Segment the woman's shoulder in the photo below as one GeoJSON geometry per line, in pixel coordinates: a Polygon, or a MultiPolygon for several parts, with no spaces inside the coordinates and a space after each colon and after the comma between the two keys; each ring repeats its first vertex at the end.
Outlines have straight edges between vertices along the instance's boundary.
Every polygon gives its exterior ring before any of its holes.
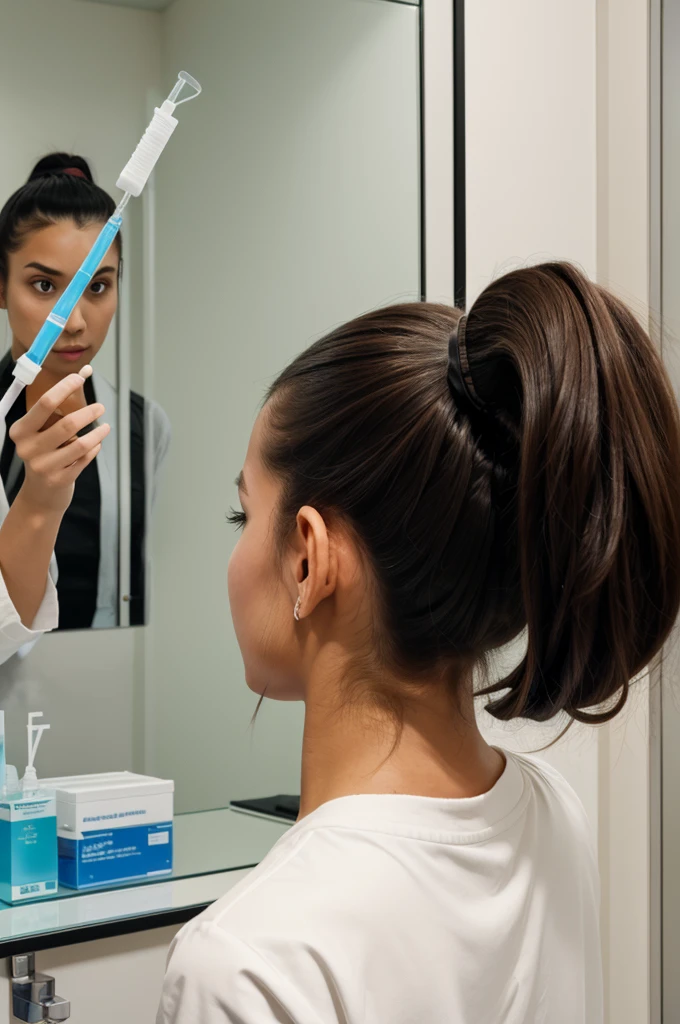
{"type": "Polygon", "coordinates": [[[140,440],[148,441],[152,446],[155,470],[158,470],[166,455],[171,442],[171,427],[169,418],[160,404],[131,390],[130,395],[130,422],[132,438],[136,437],[140,440]]]}
{"type": "Polygon", "coordinates": [[[235,1019],[310,1024],[334,1020],[332,993],[337,983],[327,984],[331,976],[340,978],[337,967],[339,949],[351,946],[353,933],[348,923],[358,920],[358,899],[350,900],[348,890],[350,871],[345,853],[336,860],[325,850],[313,849],[315,833],[296,830],[284,835],[260,864],[249,875],[181,930],[172,945],[164,989],[164,1021],[199,1020],[189,1012],[200,1009],[192,993],[211,990],[211,1000],[233,1013],[235,1019]],[[261,992],[267,991],[279,1010],[275,1017],[268,1015],[269,1004],[261,1001],[261,992]],[[318,963],[326,963],[326,972],[318,971],[318,963]],[[342,890],[343,866],[346,885],[342,890]]]}
{"type": "Polygon", "coordinates": [[[583,842],[592,846],[594,830],[584,805],[575,788],[560,771],[546,760],[534,755],[521,754],[504,751],[505,756],[512,759],[519,768],[523,776],[525,785],[531,790],[534,808],[544,818],[550,818],[551,826],[545,825],[553,830],[561,829],[570,841],[583,842]]]}
{"type": "Polygon", "coordinates": [[[161,405],[155,400],[147,398],[131,389],[130,394],[130,408],[131,414],[144,420],[147,419],[155,426],[170,430],[170,422],[168,417],[161,405]]]}
{"type": "MultiPolygon", "coordinates": [[[[197,917],[182,929],[171,945],[156,1024],[186,1024],[199,1021],[203,1024],[223,1024],[226,1020],[257,1021],[261,1024],[317,1024],[337,1018],[324,1011],[324,1002],[329,1003],[328,994],[319,990],[318,979],[309,976],[298,979],[279,964],[272,963],[266,952],[208,921],[197,917]]],[[[326,1008],[332,1012],[332,1003],[326,1008]]]]}

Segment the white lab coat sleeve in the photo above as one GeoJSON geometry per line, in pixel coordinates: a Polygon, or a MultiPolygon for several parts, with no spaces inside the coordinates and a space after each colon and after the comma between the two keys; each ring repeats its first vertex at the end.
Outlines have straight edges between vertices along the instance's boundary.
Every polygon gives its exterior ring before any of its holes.
{"type": "Polygon", "coordinates": [[[171,948],[156,1024],[276,1024],[323,1024],[302,994],[252,946],[229,933],[211,920],[195,919],[179,933],[171,948]]]}
{"type": "Polygon", "coordinates": [[[51,576],[49,575],[43,599],[30,629],[23,625],[9,594],[2,574],[0,571],[0,664],[5,662],[25,645],[36,641],[42,633],[56,628],[58,621],[58,604],[56,587],[51,576]]]}

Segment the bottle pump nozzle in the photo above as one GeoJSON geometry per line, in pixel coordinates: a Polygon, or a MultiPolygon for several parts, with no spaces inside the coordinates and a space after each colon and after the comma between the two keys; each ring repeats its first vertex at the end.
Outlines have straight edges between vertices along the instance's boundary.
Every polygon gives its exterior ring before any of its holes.
{"type": "Polygon", "coordinates": [[[34,718],[35,719],[44,717],[42,712],[33,712],[28,714],[27,734],[28,732],[28,762],[22,782],[23,791],[29,790],[37,785],[37,774],[34,765],[35,758],[40,741],[44,732],[50,728],[50,724],[45,724],[33,725],[34,718]]]}

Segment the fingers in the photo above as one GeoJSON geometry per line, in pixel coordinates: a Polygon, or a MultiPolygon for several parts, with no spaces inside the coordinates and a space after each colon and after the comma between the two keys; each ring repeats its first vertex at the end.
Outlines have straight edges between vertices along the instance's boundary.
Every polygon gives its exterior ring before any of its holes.
{"type": "Polygon", "coordinates": [[[111,429],[109,424],[103,424],[87,434],[77,438],[53,454],[59,457],[59,464],[65,467],[70,466],[86,456],[95,447],[101,448],[102,441],[109,434],[111,429]]]}
{"type": "Polygon", "coordinates": [[[45,393],[23,418],[12,427],[10,435],[15,444],[17,439],[39,431],[59,406],[78,390],[83,387],[85,378],[78,374],[70,374],[45,393]]]}
{"type": "Polygon", "coordinates": [[[101,450],[102,444],[98,443],[83,456],[66,467],[58,469],[50,473],[48,479],[49,486],[56,489],[72,486],[78,477],[82,472],[97,456],[101,450]]]}
{"type": "Polygon", "coordinates": [[[105,408],[101,403],[93,403],[93,404],[77,410],[63,417],[56,423],[38,435],[38,442],[44,450],[51,450],[70,441],[82,430],[103,415],[105,408]]]}
{"type": "MultiPolygon", "coordinates": [[[[89,379],[93,373],[92,365],[87,364],[78,371],[79,375],[85,380],[89,379]]],[[[51,418],[53,419],[56,417],[68,415],[68,402],[66,399],[64,402],[65,409],[60,405],[55,411],[51,418]]],[[[49,417],[46,424],[51,426],[49,417]]]]}
{"type": "MultiPolygon", "coordinates": [[[[32,472],[47,478],[57,477],[63,470],[68,469],[90,456],[89,461],[96,456],[90,454],[95,449],[100,450],[102,441],[110,432],[110,424],[102,424],[86,434],[76,438],[68,445],[41,453],[31,459],[29,464],[32,472]]],[[[76,476],[82,470],[77,470],[76,476]]]]}
{"type": "MultiPolygon", "coordinates": [[[[22,430],[15,435],[10,434],[15,443],[17,455],[25,462],[55,451],[75,437],[85,427],[92,423],[104,413],[104,406],[99,403],[93,403],[63,417],[46,430],[40,432],[32,431],[26,433],[22,430]]],[[[28,417],[24,417],[15,426],[23,424],[28,417]]]]}
{"type": "Polygon", "coordinates": [[[109,434],[111,429],[109,424],[103,424],[83,436],[77,438],[54,454],[59,456],[61,464],[65,467],[71,466],[76,462],[85,457],[95,448],[100,449],[104,438],[109,434]]]}
{"type": "Polygon", "coordinates": [[[68,484],[73,483],[84,469],[94,460],[101,450],[102,444],[98,443],[85,455],[72,464],[63,471],[64,479],[64,484],[68,484]]]}

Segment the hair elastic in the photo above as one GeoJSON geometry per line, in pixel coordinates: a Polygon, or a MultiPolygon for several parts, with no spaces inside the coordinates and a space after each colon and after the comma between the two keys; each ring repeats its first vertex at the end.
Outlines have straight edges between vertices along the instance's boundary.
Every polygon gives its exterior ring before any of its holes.
{"type": "Polygon", "coordinates": [[[516,469],[518,464],[518,431],[508,421],[507,416],[500,414],[497,406],[484,401],[475,390],[471,375],[466,342],[467,317],[463,314],[449,340],[448,355],[448,384],[457,409],[466,417],[470,424],[477,442],[489,457],[507,468],[516,469]]]}
{"type": "Polygon", "coordinates": [[[84,179],[89,180],[87,176],[83,170],[79,168],[75,167],[66,167],[68,168],[63,168],[61,172],[75,177],[79,177],[84,179]]]}
{"type": "Polygon", "coordinates": [[[450,338],[448,352],[448,383],[458,406],[464,411],[468,411],[471,405],[477,411],[489,414],[489,411],[476,392],[472,381],[465,339],[467,316],[463,315],[459,320],[456,328],[450,338]]]}

